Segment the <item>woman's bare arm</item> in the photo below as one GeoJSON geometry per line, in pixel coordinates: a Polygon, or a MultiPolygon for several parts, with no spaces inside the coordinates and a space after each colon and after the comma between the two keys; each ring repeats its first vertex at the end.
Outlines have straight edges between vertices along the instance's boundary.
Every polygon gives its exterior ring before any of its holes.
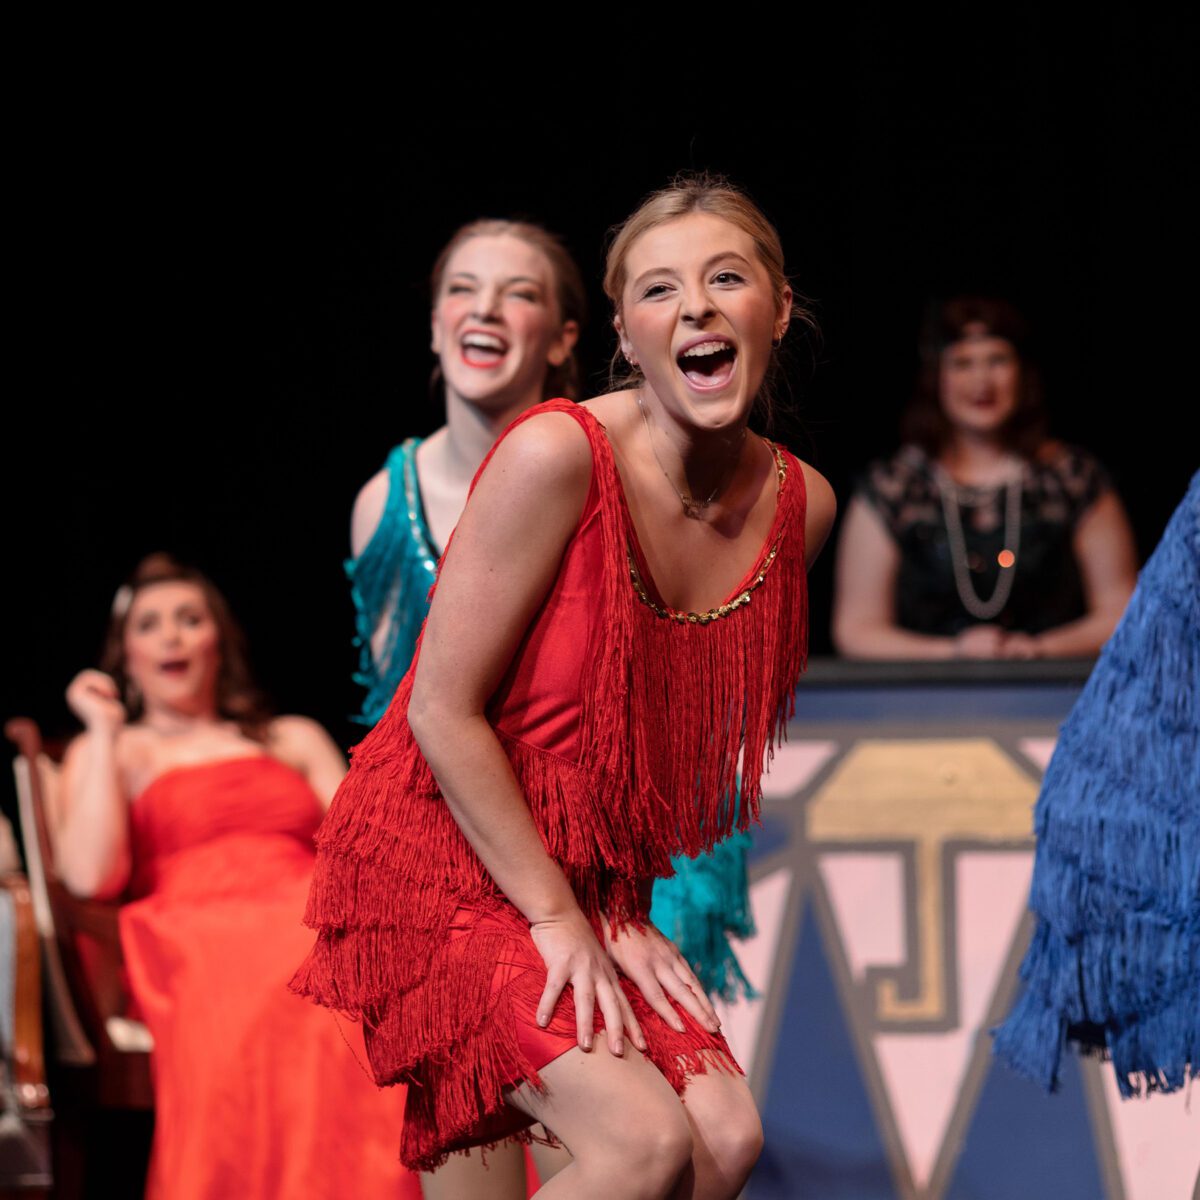
{"type": "Polygon", "coordinates": [[[68,704],[85,723],[85,732],[69,744],[60,778],[59,808],[51,825],[56,871],[65,886],[76,895],[106,899],[118,896],[128,883],[131,866],[128,808],[118,757],[118,741],[126,719],[113,679],[97,670],[82,671],[67,689],[68,704]]]}
{"type": "Polygon", "coordinates": [[[292,715],[275,718],[272,722],[268,734],[268,747],[271,753],[303,774],[317,796],[323,809],[327,809],[347,770],[345,758],[324,727],[310,718],[292,715]]]}
{"type": "Polygon", "coordinates": [[[811,569],[825,544],[836,516],[837,504],[833,489],[823,475],[806,463],[801,463],[805,479],[806,509],[805,545],[806,551],[806,567],[811,569]]]}
{"type": "Polygon", "coordinates": [[[590,1048],[594,1003],[601,1003],[612,1051],[620,1054],[624,1027],[641,1046],[641,1036],[616,983],[615,970],[590,928],[560,867],[547,854],[506,756],[484,712],[522,638],[557,575],[565,547],[578,524],[591,479],[591,452],[583,429],[567,414],[546,413],[528,420],[501,441],[462,515],[442,568],[425,631],[408,712],[409,724],[455,819],[502,892],[530,922],[533,938],[548,967],[547,987],[538,1011],[539,1019],[548,1020],[561,989],[570,982],[575,990],[579,1045],[590,1048]]]}
{"type": "Polygon", "coordinates": [[[408,712],[410,725],[456,819],[505,895],[533,922],[576,904],[561,870],[546,853],[504,753],[484,713],[520,641],[553,582],[566,545],[579,520],[591,476],[591,457],[586,437],[574,419],[564,414],[545,414],[524,423],[500,444],[463,514],[442,570],[425,631],[408,712]]]}
{"type": "Polygon", "coordinates": [[[389,473],[386,468],[379,470],[360,490],[353,505],[351,519],[351,554],[356,558],[362,554],[380,524],[387,502],[390,485],[389,473]]]}
{"type": "Polygon", "coordinates": [[[901,559],[899,549],[870,503],[857,495],[851,501],[844,520],[837,549],[832,637],[837,650],[845,657],[867,659],[950,659],[962,653],[954,638],[920,634],[901,629],[896,623],[896,589],[901,559]]]}
{"type": "MultiPolygon", "coordinates": [[[[1073,537],[1073,549],[1082,575],[1087,612],[1079,619],[1046,631],[1030,639],[1033,655],[1040,657],[1081,657],[1096,655],[1112,632],[1124,611],[1136,583],[1137,567],[1135,543],[1129,520],[1115,491],[1109,489],[1102,493],[1079,519],[1073,537]]],[[[1021,656],[1022,639],[1014,635],[1012,654],[1021,656]]]]}

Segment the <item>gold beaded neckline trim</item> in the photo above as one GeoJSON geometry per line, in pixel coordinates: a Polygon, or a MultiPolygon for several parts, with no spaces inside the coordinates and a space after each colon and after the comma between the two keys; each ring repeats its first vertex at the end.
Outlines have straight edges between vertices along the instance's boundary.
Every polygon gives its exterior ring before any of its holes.
{"type": "MultiPolygon", "coordinates": [[[[651,597],[639,571],[631,542],[627,539],[627,559],[631,582],[639,600],[654,612],[658,617],[679,623],[705,625],[726,616],[750,602],[751,595],[761,584],[779,552],[782,533],[776,537],[772,546],[762,557],[759,567],[746,587],[717,607],[701,612],[679,612],[659,604],[651,597]]],[[[775,460],[777,479],[777,497],[781,497],[788,471],[787,459],[777,445],[767,441],[775,460]]]]}

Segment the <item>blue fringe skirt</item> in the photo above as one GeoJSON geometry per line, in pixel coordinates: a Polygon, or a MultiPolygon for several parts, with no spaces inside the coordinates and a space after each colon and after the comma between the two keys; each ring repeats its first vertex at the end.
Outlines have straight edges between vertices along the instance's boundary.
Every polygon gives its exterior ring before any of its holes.
{"type": "Polygon", "coordinates": [[[1066,722],[1044,780],[1035,815],[1037,852],[1030,903],[1037,919],[1032,943],[1021,969],[1027,987],[1006,1022],[997,1030],[994,1049],[1002,1060],[1051,1091],[1057,1086],[1066,1044],[1111,1056],[1122,1095],[1175,1090],[1200,1069],[1200,596],[1200,472],[1142,573],[1130,604],[1066,722]]]}

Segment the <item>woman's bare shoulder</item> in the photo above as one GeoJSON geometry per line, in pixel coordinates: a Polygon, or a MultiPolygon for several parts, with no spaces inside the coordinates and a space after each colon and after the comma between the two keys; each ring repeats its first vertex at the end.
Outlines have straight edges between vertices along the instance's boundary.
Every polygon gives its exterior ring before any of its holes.
{"type": "Polygon", "coordinates": [[[323,725],[311,718],[299,715],[283,715],[273,718],[266,730],[266,748],[272,756],[305,776],[318,798],[323,808],[327,808],[347,769],[343,754],[323,725]]]}
{"type": "Polygon", "coordinates": [[[381,520],[386,507],[390,486],[390,477],[388,469],[383,467],[371,477],[359,491],[354,502],[351,518],[351,545],[353,556],[358,557],[369,543],[381,520]]]}
{"type": "Polygon", "coordinates": [[[806,503],[805,534],[808,561],[811,566],[829,536],[837,511],[837,499],[832,487],[824,476],[815,468],[802,460],[798,460],[805,482],[806,503]]]}
{"type": "Polygon", "coordinates": [[[581,406],[591,412],[601,423],[606,425],[631,412],[636,413],[637,395],[635,390],[630,390],[606,393],[583,402],[581,406]]]}
{"type": "Polygon", "coordinates": [[[311,741],[315,739],[324,739],[329,736],[323,726],[313,718],[297,714],[284,714],[273,717],[267,725],[266,733],[268,745],[311,741]]]}
{"type": "Polygon", "coordinates": [[[286,714],[273,717],[266,727],[265,746],[272,755],[292,765],[306,760],[314,753],[322,753],[336,745],[325,727],[315,719],[297,714],[286,714]]]}
{"type": "Polygon", "coordinates": [[[522,490],[586,486],[590,479],[592,464],[592,451],[588,435],[577,417],[561,410],[535,413],[504,434],[495,447],[480,483],[491,476],[494,484],[502,475],[509,483],[520,483],[522,490]]]}
{"type": "Polygon", "coordinates": [[[836,496],[832,487],[823,474],[810,464],[797,458],[804,476],[807,500],[810,508],[814,506],[836,512],[836,496]]]}
{"type": "Polygon", "coordinates": [[[294,767],[312,761],[313,756],[323,756],[331,750],[341,754],[325,726],[307,716],[292,713],[272,717],[266,729],[265,745],[270,754],[294,767]]]}

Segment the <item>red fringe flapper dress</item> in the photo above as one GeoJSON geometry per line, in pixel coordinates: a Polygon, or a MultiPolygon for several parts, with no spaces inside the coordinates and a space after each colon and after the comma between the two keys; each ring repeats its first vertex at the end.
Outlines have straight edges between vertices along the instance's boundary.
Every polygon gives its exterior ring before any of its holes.
{"type": "MultiPolygon", "coordinates": [[[[577,529],[566,547],[558,574],[487,710],[548,852],[562,867],[592,924],[647,921],[638,881],[670,875],[672,855],[695,856],[757,819],[761,771],[785,728],[807,648],[804,481],[798,460],[772,444],[778,476],[777,512],[759,556],[728,600],[706,613],[678,613],[663,604],[641,553],[605,430],[587,408],[556,399],[531,409],[509,428],[545,411],[567,413],[582,425],[594,456],[591,486],[577,529]],[[747,764],[738,801],[739,757],[747,764]]],[[[539,1068],[576,1044],[573,999],[568,986],[547,1029],[538,1029],[534,1014],[547,977],[524,918],[499,890],[457,825],[405,719],[414,674],[410,668],[384,717],[353,753],[352,765],[318,834],[318,862],[304,920],[319,933],[313,950],[292,981],[294,990],[363,1023],[369,1060],[379,1085],[408,1084],[401,1157],[409,1168],[432,1170],[454,1151],[516,1135],[529,1141],[529,1118],[505,1102],[505,1091],[524,1081],[540,1087],[539,1068]]],[[[680,1008],[686,1032],[677,1033],[623,980],[653,1061],[678,1092],[707,1068],[738,1069],[722,1036],[709,1034],[680,1008]]]]}

